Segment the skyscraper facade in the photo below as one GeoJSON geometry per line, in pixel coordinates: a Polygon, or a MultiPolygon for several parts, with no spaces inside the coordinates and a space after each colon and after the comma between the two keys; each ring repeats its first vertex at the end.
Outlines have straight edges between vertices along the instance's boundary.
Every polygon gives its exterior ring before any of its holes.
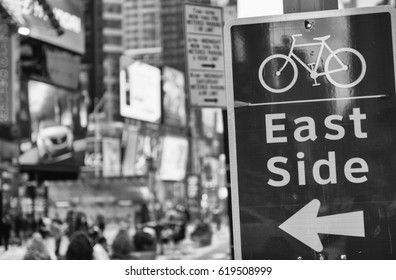
{"type": "Polygon", "coordinates": [[[184,72],[185,70],[185,51],[184,32],[183,25],[184,27],[183,14],[183,4],[186,2],[193,3],[210,5],[212,1],[208,0],[197,0],[193,1],[177,0],[173,0],[171,1],[161,1],[161,19],[162,25],[161,32],[162,36],[163,60],[164,65],[169,66],[184,72]]]}
{"type": "Polygon", "coordinates": [[[128,1],[124,1],[123,8],[124,15],[123,18],[123,35],[124,33],[123,48],[126,55],[134,59],[156,66],[162,65],[161,31],[161,0],[130,0],[128,1]]]}
{"type": "Polygon", "coordinates": [[[109,119],[112,121],[113,117],[119,116],[119,60],[123,50],[123,34],[122,30],[123,22],[123,0],[103,0],[103,55],[104,93],[107,99],[106,105],[109,119]]]}

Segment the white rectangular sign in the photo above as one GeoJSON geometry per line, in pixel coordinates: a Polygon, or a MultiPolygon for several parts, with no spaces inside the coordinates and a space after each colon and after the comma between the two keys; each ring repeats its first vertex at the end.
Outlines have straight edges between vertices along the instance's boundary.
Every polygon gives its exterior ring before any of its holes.
{"type": "Polygon", "coordinates": [[[191,105],[202,107],[226,107],[224,56],[223,45],[223,12],[221,7],[216,7],[187,4],[185,6],[185,21],[186,53],[188,68],[188,77],[190,92],[191,105]]]}
{"type": "Polygon", "coordinates": [[[120,176],[120,171],[121,154],[120,143],[118,139],[108,138],[103,138],[103,143],[102,141],[103,149],[103,177],[116,177],[120,176]]]}
{"type": "Polygon", "coordinates": [[[159,69],[150,65],[137,61],[136,61],[125,69],[122,69],[120,73],[120,114],[125,117],[149,122],[158,123],[161,117],[161,73],[159,69]]]}

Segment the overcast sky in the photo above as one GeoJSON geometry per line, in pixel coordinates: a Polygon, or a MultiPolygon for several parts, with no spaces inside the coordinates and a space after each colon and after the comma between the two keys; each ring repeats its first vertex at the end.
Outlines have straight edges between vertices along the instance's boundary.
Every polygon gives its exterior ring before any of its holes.
{"type": "Polygon", "coordinates": [[[239,18],[244,17],[263,16],[267,15],[271,15],[282,14],[283,12],[283,0],[239,0],[238,3],[238,16],[239,18]]]}

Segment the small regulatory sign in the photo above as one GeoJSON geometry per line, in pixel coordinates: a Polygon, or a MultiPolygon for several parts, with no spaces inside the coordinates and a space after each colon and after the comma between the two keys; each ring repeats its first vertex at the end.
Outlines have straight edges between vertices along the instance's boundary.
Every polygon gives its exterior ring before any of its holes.
{"type": "Polygon", "coordinates": [[[188,69],[188,77],[190,92],[191,105],[201,107],[226,107],[225,83],[224,64],[223,41],[223,13],[221,7],[206,6],[189,4],[185,4],[185,32],[187,61],[188,69]]]}

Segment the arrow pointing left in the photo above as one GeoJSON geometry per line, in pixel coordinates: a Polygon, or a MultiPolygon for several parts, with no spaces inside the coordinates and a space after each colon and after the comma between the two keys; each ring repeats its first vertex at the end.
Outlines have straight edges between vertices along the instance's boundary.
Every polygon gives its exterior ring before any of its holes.
{"type": "Polygon", "coordinates": [[[297,212],[282,224],[278,227],[314,250],[320,253],[323,249],[323,246],[318,235],[319,234],[326,234],[350,236],[361,237],[365,237],[364,228],[364,216],[363,211],[359,211],[341,214],[327,216],[317,217],[320,206],[320,200],[314,199],[297,212]]]}

